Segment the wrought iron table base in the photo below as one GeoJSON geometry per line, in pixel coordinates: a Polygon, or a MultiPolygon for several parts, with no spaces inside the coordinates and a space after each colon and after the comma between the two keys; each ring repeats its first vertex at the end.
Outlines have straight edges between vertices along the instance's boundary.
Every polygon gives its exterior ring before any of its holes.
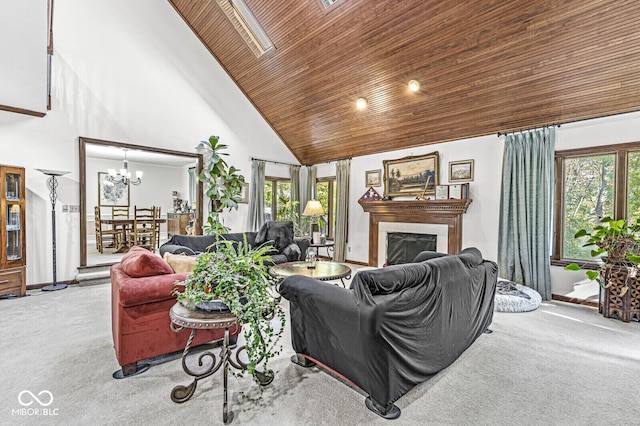
{"type": "MultiPolygon", "coordinates": [[[[226,425],[228,419],[228,374],[230,365],[239,370],[246,370],[247,366],[239,357],[241,352],[245,350],[245,345],[235,349],[235,356],[229,345],[229,326],[225,326],[224,331],[223,343],[219,356],[210,351],[202,352],[198,357],[198,365],[202,368],[204,358],[208,356],[211,360],[211,365],[201,372],[195,371],[188,367],[186,361],[190,351],[193,340],[197,331],[197,328],[192,328],[190,335],[182,355],[182,364],[183,370],[195,379],[187,386],[179,385],[175,386],[171,392],[171,398],[173,402],[180,403],[186,402],[194,395],[198,381],[214,374],[222,367],[223,369],[223,421],[226,425]]],[[[274,376],[256,371],[255,376],[261,386],[265,386],[273,382],[274,376]]],[[[177,327],[171,322],[172,331],[181,332],[185,327],[177,327]]]]}

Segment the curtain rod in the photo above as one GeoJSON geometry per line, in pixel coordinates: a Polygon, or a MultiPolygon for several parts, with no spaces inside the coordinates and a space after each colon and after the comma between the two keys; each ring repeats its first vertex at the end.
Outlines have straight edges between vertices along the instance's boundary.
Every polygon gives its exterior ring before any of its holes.
{"type": "Polygon", "coordinates": [[[499,137],[506,134],[511,133],[525,132],[534,130],[538,129],[542,129],[550,127],[559,127],[562,125],[560,124],[551,124],[547,125],[539,126],[528,128],[524,128],[512,131],[498,132],[497,135],[499,137]]]}
{"type": "Polygon", "coordinates": [[[251,160],[254,161],[262,161],[274,164],[284,165],[291,166],[299,166],[299,165],[288,163],[275,161],[269,160],[260,159],[252,157],[251,156],[251,160]]]}

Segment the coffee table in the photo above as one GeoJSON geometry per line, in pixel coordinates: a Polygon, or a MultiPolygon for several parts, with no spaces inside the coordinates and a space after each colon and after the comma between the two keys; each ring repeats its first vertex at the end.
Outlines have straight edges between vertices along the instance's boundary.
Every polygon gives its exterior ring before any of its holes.
{"type": "Polygon", "coordinates": [[[317,279],[322,281],[335,280],[340,280],[343,287],[345,287],[344,278],[349,279],[352,271],[349,266],[341,263],[321,261],[317,261],[314,268],[308,268],[309,263],[306,261],[298,261],[274,265],[270,269],[270,274],[277,278],[283,278],[294,275],[301,275],[317,279]]]}

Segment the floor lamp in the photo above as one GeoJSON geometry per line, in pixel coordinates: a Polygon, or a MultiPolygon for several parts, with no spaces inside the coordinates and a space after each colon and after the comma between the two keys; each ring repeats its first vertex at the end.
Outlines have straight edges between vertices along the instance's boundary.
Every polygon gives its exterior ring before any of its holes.
{"type": "Polygon", "coordinates": [[[52,249],[53,271],[53,284],[45,286],[40,290],[45,291],[52,291],[61,290],[67,288],[67,284],[58,284],[56,273],[57,269],[56,248],[56,219],[55,208],[57,196],[56,190],[58,185],[56,177],[69,173],[64,171],[58,171],[42,169],[36,169],[44,174],[50,176],[47,180],[47,185],[50,191],[50,197],[52,209],[51,211],[52,223],[52,249]]]}

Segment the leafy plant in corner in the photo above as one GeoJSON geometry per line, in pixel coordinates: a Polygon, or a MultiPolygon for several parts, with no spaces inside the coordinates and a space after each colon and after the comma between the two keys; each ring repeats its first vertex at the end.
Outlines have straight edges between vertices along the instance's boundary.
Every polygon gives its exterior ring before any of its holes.
{"type": "Polygon", "coordinates": [[[218,136],[212,136],[206,141],[200,143],[205,146],[210,156],[199,176],[200,181],[206,184],[206,194],[209,198],[211,202],[210,211],[207,218],[207,222],[203,227],[204,233],[208,235],[219,234],[228,232],[229,228],[223,225],[220,214],[225,208],[230,211],[238,208],[238,202],[245,182],[244,178],[234,166],[228,166],[223,157],[229,155],[223,151],[229,147],[227,145],[220,143],[218,136]]]}
{"type": "Polygon", "coordinates": [[[286,320],[284,312],[278,305],[272,293],[272,279],[268,273],[266,262],[270,261],[269,252],[274,248],[267,245],[256,248],[250,247],[245,237],[243,242],[219,240],[211,247],[211,251],[198,257],[192,273],[182,282],[178,282],[175,293],[179,302],[188,307],[195,309],[198,303],[214,300],[221,300],[237,318],[238,323],[243,325],[246,344],[245,348],[248,359],[247,370],[259,384],[269,384],[275,373],[268,368],[269,361],[283,349],[278,343],[283,333],[286,320]],[[272,321],[277,316],[280,328],[275,328],[272,321]],[[262,371],[257,370],[258,365],[262,365],[262,371]]]}
{"type": "MultiPolygon", "coordinates": [[[[297,208],[299,201],[292,201],[279,195],[278,203],[279,209],[278,216],[278,220],[285,221],[291,221],[294,225],[294,234],[297,238],[311,235],[312,222],[312,218],[308,216],[301,216],[298,211],[297,208]]],[[[327,222],[324,216],[320,216],[317,218],[319,224],[326,228],[327,222]]]]}
{"type": "MultiPolygon", "coordinates": [[[[607,283],[603,282],[602,277],[603,276],[600,272],[615,265],[622,267],[630,266],[635,267],[640,263],[640,224],[636,223],[635,224],[622,220],[614,220],[609,217],[605,217],[590,231],[582,229],[575,234],[575,238],[587,238],[584,247],[592,246],[595,248],[591,250],[591,256],[595,258],[602,257],[603,262],[598,270],[587,270],[586,274],[589,279],[597,281],[601,287],[606,288],[607,283]],[[606,258],[601,256],[606,254],[606,258]]],[[[565,267],[565,270],[576,271],[583,268],[576,263],[571,263],[565,267]]]]}

